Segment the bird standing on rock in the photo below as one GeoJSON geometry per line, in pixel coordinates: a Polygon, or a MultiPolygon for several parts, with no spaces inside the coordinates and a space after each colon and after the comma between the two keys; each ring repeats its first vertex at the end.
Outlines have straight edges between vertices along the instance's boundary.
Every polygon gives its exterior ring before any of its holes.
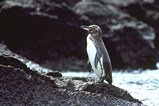
{"type": "Polygon", "coordinates": [[[89,33],[87,37],[87,52],[89,60],[91,64],[92,68],[97,76],[101,79],[100,80],[99,82],[103,83],[104,79],[105,80],[110,84],[112,84],[112,69],[111,62],[109,56],[109,55],[102,39],[102,31],[100,27],[96,25],[85,26],[83,25],[80,27],[83,28],[83,29],[88,31],[89,33]]]}

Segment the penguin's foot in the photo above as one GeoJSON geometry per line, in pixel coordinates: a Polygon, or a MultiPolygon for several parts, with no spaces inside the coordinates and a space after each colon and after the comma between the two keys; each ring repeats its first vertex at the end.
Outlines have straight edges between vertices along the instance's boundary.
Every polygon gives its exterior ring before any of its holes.
{"type": "Polygon", "coordinates": [[[103,83],[105,78],[104,77],[100,78],[101,79],[97,82],[99,83],[103,83]]]}
{"type": "Polygon", "coordinates": [[[94,72],[93,68],[91,68],[91,72],[94,72]]]}

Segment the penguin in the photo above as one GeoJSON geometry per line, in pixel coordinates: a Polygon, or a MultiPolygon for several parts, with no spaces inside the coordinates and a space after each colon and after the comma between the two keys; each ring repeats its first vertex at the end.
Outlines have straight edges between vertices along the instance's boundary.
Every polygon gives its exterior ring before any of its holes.
{"type": "Polygon", "coordinates": [[[105,80],[110,84],[112,84],[112,67],[110,58],[107,50],[104,44],[102,37],[102,31],[100,27],[96,25],[85,26],[83,25],[80,27],[83,28],[83,29],[88,31],[89,33],[86,39],[87,43],[87,47],[86,47],[89,60],[93,70],[94,70],[95,74],[101,79],[97,82],[102,83],[103,83],[104,79],[105,80]]]}

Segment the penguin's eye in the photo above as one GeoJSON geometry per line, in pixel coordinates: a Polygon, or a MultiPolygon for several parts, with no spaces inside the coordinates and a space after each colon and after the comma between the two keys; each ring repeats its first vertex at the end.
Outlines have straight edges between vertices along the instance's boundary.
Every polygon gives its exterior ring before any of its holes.
{"type": "Polygon", "coordinates": [[[89,29],[90,31],[94,30],[94,27],[90,27],[89,29]]]}

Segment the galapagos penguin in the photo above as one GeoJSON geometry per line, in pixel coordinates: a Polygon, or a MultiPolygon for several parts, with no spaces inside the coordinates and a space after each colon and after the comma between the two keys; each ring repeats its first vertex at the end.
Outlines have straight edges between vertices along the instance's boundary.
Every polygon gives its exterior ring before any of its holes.
{"type": "Polygon", "coordinates": [[[88,31],[89,33],[86,39],[87,43],[87,52],[89,60],[91,64],[92,68],[97,76],[101,79],[98,81],[102,84],[105,79],[109,84],[112,84],[112,67],[110,58],[106,48],[102,39],[102,31],[100,27],[96,25],[85,26],[83,25],[80,27],[83,28],[83,29],[88,31]]]}

